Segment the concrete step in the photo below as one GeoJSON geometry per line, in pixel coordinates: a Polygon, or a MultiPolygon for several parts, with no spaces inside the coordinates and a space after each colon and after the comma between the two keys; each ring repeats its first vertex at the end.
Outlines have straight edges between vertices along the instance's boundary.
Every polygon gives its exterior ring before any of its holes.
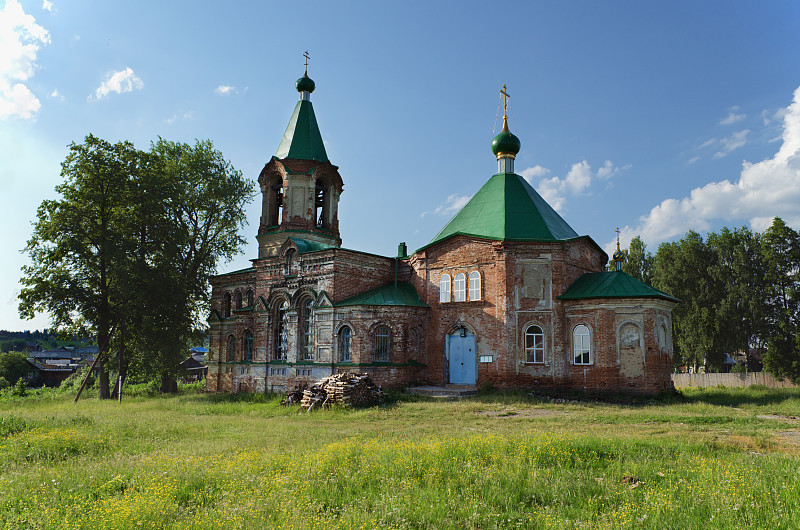
{"type": "Polygon", "coordinates": [[[475,394],[478,388],[474,385],[446,385],[444,386],[419,386],[406,388],[405,392],[409,394],[420,395],[439,398],[459,398],[475,394]]]}

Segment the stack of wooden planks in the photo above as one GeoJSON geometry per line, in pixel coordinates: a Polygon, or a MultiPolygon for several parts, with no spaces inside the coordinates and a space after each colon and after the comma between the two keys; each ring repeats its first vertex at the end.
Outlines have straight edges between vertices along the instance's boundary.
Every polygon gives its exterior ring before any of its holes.
{"type": "Polygon", "coordinates": [[[301,401],[301,411],[310,411],[320,407],[328,407],[334,405],[345,407],[354,407],[367,406],[376,404],[385,397],[385,393],[365,374],[347,373],[340,373],[321,379],[308,388],[303,390],[303,395],[301,401]]]}

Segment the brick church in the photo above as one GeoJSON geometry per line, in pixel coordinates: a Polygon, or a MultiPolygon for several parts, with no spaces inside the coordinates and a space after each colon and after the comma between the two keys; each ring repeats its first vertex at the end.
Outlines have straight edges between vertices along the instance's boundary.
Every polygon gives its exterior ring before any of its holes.
{"type": "MultiPolygon", "coordinates": [[[[385,388],[415,385],[493,385],[502,389],[548,387],[649,393],[671,390],[672,331],[671,312],[678,300],[620,271],[606,271],[607,255],[590,236],[581,236],[520,176],[514,173],[514,160],[521,143],[509,130],[505,103],[503,130],[491,142],[499,170],[427,245],[409,254],[404,243],[393,258],[341,247],[337,209],[343,189],[342,175],[328,159],[310,98],[316,84],[306,74],[295,83],[300,96],[280,145],[258,177],[262,198],[262,210],[257,237],[259,251],[250,268],[213,277],[207,388],[212,391],[283,392],[343,370],[366,373],[385,388]]],[[[619,266],[622,253],[613,255],[619,266]]]]}

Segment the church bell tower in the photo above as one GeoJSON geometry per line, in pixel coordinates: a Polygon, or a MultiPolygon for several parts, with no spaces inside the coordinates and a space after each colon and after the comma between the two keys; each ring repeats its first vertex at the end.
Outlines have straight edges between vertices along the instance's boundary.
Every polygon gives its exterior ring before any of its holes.
{"type": "Polygon", "coordinates": [[[311,93],[315,90],[315,82],[307,76],[308,56],[306,51],[306,72],[295,84],[300,97],[276,153],[261,171],[258,180],[262,194],[262,211],[257,238],[259,245],[259,259],[277,255],[282,244],[291,236],[327,246],[340,246],[338,219],[338,202],[344,186],[337,166],[332,165],[328,159],[310,98],[311,93]]]}

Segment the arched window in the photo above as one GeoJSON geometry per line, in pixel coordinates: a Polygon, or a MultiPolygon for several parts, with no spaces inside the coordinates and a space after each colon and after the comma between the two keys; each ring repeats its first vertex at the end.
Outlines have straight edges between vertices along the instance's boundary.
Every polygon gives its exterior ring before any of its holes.
{"type": "Polygon", "coordinates": [[[666,329],[663,323],[658,326],[658,346],[662,351],[666,351],[667,347],[666,334],[666,329]]]}
{"type": "Polygon", "coordinates": [[[246,294],[246,301],[247,307],[253,307],[254,305],[254,294],[252,289],[249,289],[246,294]]]}
{"type": "Polygon", "coordinates": [[[253,337],[252,333],[247,329],[244,334],[243,343],[243,348],[244,356],[243,360],[246,362],[251,362],[253,359],[253,337]]]}
{"type": "Polygon", "coordinates": [[[301,302],[299,318],[300,327],[299,334],[302,360],[310,361],[314,359],[313,326],[313,314],[312,309],[314,300],[309,298],[301,302]]]}
{"type": "Polygon", "coordinates": [[[278,306],[276,311],[275,326],[275,331],[274,335],[275,339],[275,349],[274,360],[287,360],[288,340],[288,313],[289,305],[287,301],[282,301],[278,306]]]}
{"type": "Polygon", "coordinates": [[[278,174],[274,174],[269,177],[265,187],[262,190],[263,197],[262,214],[262,222],[266,228],[278,225],[281,221],[281,212],[283,209],[283,178],[278,174]]]}
{"type": "Polygon", "coordinates": [[[445,303],[450,302],[451,295],[450,292],[451,282],[451,278],[449,274],[445,273],[440,278],[440,303],[445,303]]]}
{"type": "Polygon", "coordinates": [[[235,338],[233,334],[228,337],[227,360],[229,362],[235,361],[235,338]]]}
{"type": "Polygon", "coordinates": [[[531,325],[526,328],[524,337],[525,353],[525,363],[544,363],[544,334],[542,328],[536,325],[531,325]]]}
{"type": "Polygon", "coordinates": [[[466,277],[464,273],[459,273],[455,275],[453,285],[453,298],[454,302],[464,302],[466,299],[466,277]]]}
{"type": "Polygon", "coordinates": [[[590,336],[589,328],[582,324],[575,327],[573,331],[573,342],[574,364],[579,365],[588,365],[592,363],[590,336]]]}
{"type": "Polygon", "coordinates": [[[481,299],[481,276],[480,272],[476,271],[472,271],[469,275],[469,301],[476,301],[481,299]]]}
{"type": "Polygon", "coordinates": [[[242,308],[242,294],[240,291],[236,291],[235,296],[235,309],[238,309],[237,310],[242,308]]]}
{"type": "Polygon", "coordinates": [[[315,187],[315,214],[316,226],[319,228],[330,228],[330,186],[321,180],[317,180],[315,187]]]}
{"type": "Polygon", "coordinates": [[[388,362],[390,359],[391,333],[389,327],[382,325],[376,328],[374,335],[374,362],[388,362]]]}
{"type": "Polygon", "coordinates": [[[224,296],[223,303],[223,318],[230,318],[231,314],[231,294],[227,291],[224,296]]]}
{"type": "Polygon", "coordinates": [[[297,274],[297,254],[296,250],[292,248],[287,251],[285,255],[285,262],[284,275],[293,275],[297,274]]]}
{"type": "Polygon", "coordinates": [[[351,328],[347,326],[343,326],[339,331],[338,338],[339,358],[340,362],[352,362],[352,332],[351,328]]]}

